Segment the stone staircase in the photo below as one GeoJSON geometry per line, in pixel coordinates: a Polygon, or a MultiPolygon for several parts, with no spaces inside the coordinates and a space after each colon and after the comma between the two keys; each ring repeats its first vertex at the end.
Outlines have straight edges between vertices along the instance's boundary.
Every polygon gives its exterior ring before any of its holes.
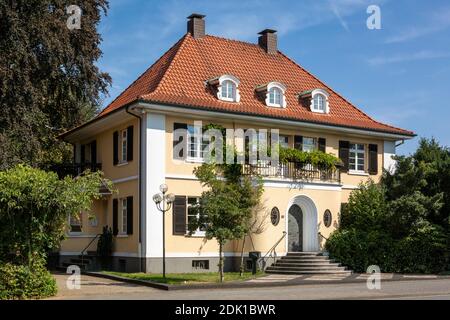
{"type": "Polygon", "coordinates": [[[77,258],[72,258],[68,261],[64,261],[58,268],[59,270],[64,271],[70,266],[73,265],[79,266],[82,271],[91,271],[97,269],[96,262],[97,264],[97,255],[95,251],[89,251],[82,257],[81,253],[77,258]]]}
{"type": "Polygon", "coordinates": [[[283,256],[265,270],[266,273],[271,274],[344,274],[351,274],[352,272],[326,256],[318,252],[288,252],[286,256],[283,256]]]}

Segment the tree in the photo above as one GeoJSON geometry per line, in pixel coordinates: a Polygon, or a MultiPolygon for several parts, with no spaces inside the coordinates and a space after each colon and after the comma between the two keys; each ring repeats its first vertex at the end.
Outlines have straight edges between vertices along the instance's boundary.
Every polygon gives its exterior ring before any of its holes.
{"type": "MultiPolygon", "coordinates": [[[[99,190],[100,185],[105,182],[100,173],[87,173],[74,179],[70,176],[60,180],[55,173],[32,168],[28,166],[19,165],[13,168],[0,172],[0,261],[5,262],[9,261],[15,264],[31,266],[42,262],[50,250],[58,248],[60,243],[64,236],[69,215],[77,215],[82,211],[86,211],[90,209],[93,200],[101,197],[99,190]]],[[[108,181],[108,187],[112,187],[108,181]]]]}
{"type": "Polygon", "coordinates": [[[442,147],[434,140],[421,139],[418,149],[413,155],[396,157],[397,163],[394,172],[384,172],[380,185],[370,182],[362,185],[350,195],[349,201],[342,213],[340,229],[333,233],[325,245],[333,257],[357,271],[364,271],[370,263],[379,265],[383,271],[394,272],[439,272],[448,267],[450,247],[450,219],[449,204],[450,152],[447,147],[442,147]]]}
{"type": "Polygon", "coordinates": [[[83,122],[95,115],[111,81],[109,75],[100,71],[96,64],[102,53],[99,47],[101,38],[97,31],[102,13],[106,14],[108,6],[107,0],[81,0],[74,3],[82,9],[80,29],[69,29],[66,24],[70,16],[65,9],[74,2],[65,0],[32,0],[28,1],[0,1],[0,108],[0,144],[2,148],[0,155],[0,170],[11,167],[18,163],[44,167],[50,162],[61,162],[71,158],[71,149],[56,138],[58,134],[83,122]]]}
{"type": "Polygon", "coordinates": [[[199,213],[199,218],[188,226],[190,230],[194,230],[201,226],[205,228],[206,239],[210,239],[215,238],[219,245],[219,269],[220,281],[222,282],[224,278],[223,269],[224,262],[223,255],[223,248],[226,242],[230,240],[242,239],[248,233],[253,210],[257,205],[263,190],[262,185],[260,181],[249,176],[243,176],[240,164],[226,164],[204,163],[193,171],[196,176],[207,190],[202,193],[197,209],[199,213]]]}

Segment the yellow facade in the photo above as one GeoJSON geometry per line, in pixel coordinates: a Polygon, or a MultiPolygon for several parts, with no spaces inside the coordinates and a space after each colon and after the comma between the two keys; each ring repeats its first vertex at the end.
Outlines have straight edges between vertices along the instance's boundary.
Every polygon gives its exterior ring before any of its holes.
{"type": "MultiPolygon", "coordinates": [[[[279,179],[265,179],[261,215],[265,221],[263,231],[245,239],[244,252],[261,251],[262,255],[266,254],[288,229],[289,208],[298,199],[305,199],[313,204],[315,219],[313,223],[317,224],[310,233],[311,241],[316,241],[312,233],[316,233],[318,243],[317,250],[323,249],[324,242],[338,226],[341,203],[347,202],[349,194],[362,182],[372,179],[378,181],[381,177],[385,155],[383,150],[385,139],[381,137],[351,133],[339,133],[337,129],[329,131],[290,126],[239,121],[230,117],[230,119],[193,116],[188,117],[182,114],[165,114],[163,124],[165,141],[161,142],[165,147],[163,182],[167,184],[171,194],[189,197],[199,197],[202,192],[202,187],[193,174],[193,169],[201,164],[184,160],[173,160],[173,133],[174,123],[194,124],[194,120],[201,121],[203,125],[211,123],[219,124],[228,129],[279,129],[280,135],[289,135],[289,144],[292,148],[295,135],[326,139],[326,152],[338,156],[340,139],[366,145],[375,143],[378,147],[378,175],[341,173],[339,182],[316,181],[312,183],[301,183],[279,179]],[[280,221],[275,227],[270,220],[270,212],[274,206],[280,210],[280,221]],[[333,216],[331,226],[325,227],[323,219],[325,210],[329,210],[333,216]]],[[[145,121],[152,116],[148,114],[138,118],[124,115],[119,124],[108,124],[107,129],[97,132],[93,129],[91,134],[77,140],[77,137],[70,138],[70,142],[77,145],[97,141],[97,160],[101,165],[106,178],[114,182],[114,193],[94,202],[90,213],[83,213],[82,233],[74,234],[69,233],[67,238],[61,245],[61,254],[74,255],[84,249],[97,233],[101,233],[103,225],[113,226],[113,199],[121,199],[133,196],[133,233],[114,236],[114,255],[120,257],[152,258],[145,254],[143,248],[153,246],[148,241],[142,240],[152,233],[151,226],[145,224],[143,214],[148,221],[153,213],[147,212],[141,208],[152,208],[154,204],[147,193],[147,199],[140,199],[140,194],[144,194],[146,187],[140,183],[144,174],[148,174],[153,168],[144,168],[147,162],[141,158],[158,156],[159,150],[146,150],[143,155],[141,140],[145,137],[147,146],[153,142],[145,121]],[[133,160],[123,164],[113,165],[113,132],[125,129],[130,126],[134,127],[133,144],[133,160]],[[97,226],[90,226],[88,219],[89,214],[96,216],[97,226]]],[[[210,240],[198,235],[173,235],[173,214],[171,210],[166,214],[165,235],[166,257],[184,257],[190,259],[205,257],[216,257],[218,250],[218,245],[214,239],[210,240]]],[[[238,256],[242,249],[242,241],[230,241],[223,250],[229,256],[238,256]]],[[[285,254],[288,250],[288,235],[275,247],[278,254],[285,254]]],[[[145,181],[153,183],[150,174],[145,181]]],[[[235,140],[235,145],[240,145],[243,141],[235,140]]],[[[88,250],[95,250],[95,242],[88,250]]]]}

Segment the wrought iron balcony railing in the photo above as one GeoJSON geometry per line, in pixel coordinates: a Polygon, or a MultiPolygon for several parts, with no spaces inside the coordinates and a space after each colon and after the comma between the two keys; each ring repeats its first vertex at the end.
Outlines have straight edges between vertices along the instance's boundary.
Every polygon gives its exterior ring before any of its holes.
{"type": "Polygon", "coordinates": [[[69,175],[75,177],[83,173],[84,171],[89,170],[92,172],[101,171],[102,167],[101,163],[72,163],[68,164],[59,164],[52,167],[52,171],[56,172],[60,178],[62,178],[69,175]]]}
{"type": "Polygon", "coordinates": [[[291,162],[285,163],[280,163],[276,166],[262,162],[255,164],[243,164],[243,173],[249,175],[258,175],[265,178],[286,179],[297,181],[310,182],[340,182],[340,174],[338,168],[328,169],[321,168],[308,164],[303,164],[291,162]]]}

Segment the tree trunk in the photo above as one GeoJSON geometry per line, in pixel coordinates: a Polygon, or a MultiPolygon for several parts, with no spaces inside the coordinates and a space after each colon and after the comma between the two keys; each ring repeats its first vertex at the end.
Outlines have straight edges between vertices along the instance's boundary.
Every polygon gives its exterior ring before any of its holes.
{"type": "Polygon", "coordinates": [[[221,241],[219,243],[219,268],[220,282],[222,283],[224,281],[223,264],[223,245],[221,241]]]}
{"type": "Polygon", "coordinates": [[[240,275],[242,278],[244,271],[244,252],[245,242],[246,236],[244,236],[242,244],[241,253],[240,270],[240,275]]]}

